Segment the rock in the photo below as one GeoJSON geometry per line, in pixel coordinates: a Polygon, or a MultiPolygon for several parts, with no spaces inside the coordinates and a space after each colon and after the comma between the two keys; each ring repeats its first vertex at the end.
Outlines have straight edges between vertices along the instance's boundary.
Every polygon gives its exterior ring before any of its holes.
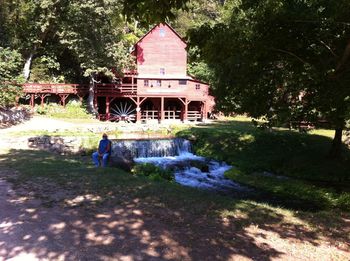
{"type": "Polygon", "coordinates": [[[118,157],[110,157],[109,162],[109,166],[114,167],[115,167],[119,168],[128,172],[130,172],[134,164],[134,161],[126,158],[118,157]]]}
{"type": "Polygon", "coordinates": [[[209,167],[207,163],[203,161],[196,161],[194,160],[189,162],[190,166],[197,168],[201,170],[201,172],[209,172],[209,167]]]}

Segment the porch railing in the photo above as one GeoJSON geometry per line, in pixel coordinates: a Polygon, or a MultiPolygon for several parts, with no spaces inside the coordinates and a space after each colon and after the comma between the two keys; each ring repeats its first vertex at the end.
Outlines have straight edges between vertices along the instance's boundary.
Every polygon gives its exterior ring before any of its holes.
{"type": "Polygon", "coordinates": [[[165,110],[164,113],[164,118],[168,120],[177,120],[181,119],[181,111],[169,110],[165,110]]]}
{"type": "MultiPolygon", "coordinates": [[[[40,93],[63,94],[71,94],[88,93],[89,89],[89,85],[79,84],[47,84],[31,83],[23,84],[23,90],[25,93],[42,94],[40,93]]],[[[133,94],[137,94],[137,84],[130,84],[124,83],[122,84],[96,84],[95,92],[96,94],[105,95],[122,94],[120,93],[129,94],[127,93],[133,94]]]]}
{"type": "Polygon", "coordinates": [[[88,86],[86,85],[74,84],[47,84],[29,83],[25,83],[27,84],[23,84],[23,91],[26,93],[41,94],[45,93],[60,94],[72,94],[87,93],[88,91],[88,86]]]}
{"type": "Polygon", "coordinates": [[[197,121],[202,119],[202,115],[201,111],[188,111],[187,118],[190,121],[197,121]]]}
{"type": "Polygon", "coordinates": [[[159,111],[157,110],[145,110],[141,111],[141,119],[144,120],[150,120],[159,119],[159,111]]]}
{"type": "Polygon", "coordinates": [[[135,84],[129,83],[131,84],[125,83],[121,84],[97,84],[95,89],[95,93],[98,94],[116,94],[125,93],[136,94],[137,92],[137,85],[135,84]]]}

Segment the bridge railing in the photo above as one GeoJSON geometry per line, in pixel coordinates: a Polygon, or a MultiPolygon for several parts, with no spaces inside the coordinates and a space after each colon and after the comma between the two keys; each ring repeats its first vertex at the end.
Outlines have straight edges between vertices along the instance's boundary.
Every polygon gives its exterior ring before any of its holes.
{"type": "MultiPolygon", "coordinates": [[[[23,84],[23,90],[25,93],[42,94],[46,93],[59,94],[71,94],[88,93],[89,89],[89,85],[79,84],[49,84],[31,83],[23,84]]],[[[137,84],[128,84],[122,83],[124,84],[96,84],[95,89],[95,94],[120,94],[124,93],[129,94],[137,94],[137,84]]]]}
{"type": "Polygon", "coordinates": [[[23,84],[23,91],[26,93],[42,94],[46,93],[59,94],[72,94],[87,93],[89,89],[87,85],[75,84],[47,84],[29,83],[25,83],[27,84],[23,84]]]}

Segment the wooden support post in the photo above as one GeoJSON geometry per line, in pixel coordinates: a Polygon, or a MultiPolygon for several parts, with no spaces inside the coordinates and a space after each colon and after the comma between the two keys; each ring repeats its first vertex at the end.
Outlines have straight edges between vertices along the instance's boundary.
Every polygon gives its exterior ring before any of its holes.
{"type": "Polygon", "coordinates": [[[106,97],[106,120],[109,121],[110,117],[110,97],[106,97]]]}
{"type": "Polygon", "coordinates": [[[31,94],[30,105],[33,109],[34,107],[35,103],[34,105],[35,95],[33,94],[31,94]]]}
{"type": "Polygon", "coordinates": [[[83,101],[83,96],[78,94],[77,95],[78,97],[80,102],[82,103],[83,101]]]}
{"type": "Polygon", "coordinates": [[[203,108],[202,115],[203,113],[202,120],[205,122],[207,119],[207,104],[204,100],[203,104],[203,108]]]}
{"type": "Polygon", "coordinates": [[[48,96],[50,95],[48,94],[40,94],[41,103],[41,107],[45,106],[44,105],[44,99],[48,96]]]}
{"type": "Polygon", "coordinates": [[[136,108],[136,122],[139,123],[141,122],[141,110],[140,106],[141,102],[140,101],[140,97],[137,97],[136,108]]]}
{"type": "Polygon", "coordinates": [[[68,98],[69,94],[59,94],[59,95],[61,99],[61,104],[64,108],[66,105],[66,99],[68,98]]]}
{"type": "Polygon", "coordinates": [[[160,121],[163,122],[164,120],[164,115],[165,117],[164,112],[164,97],[161,97],[161,110],[160,115],[161,113],[160,117],[160,121]]]}
{"type": "Polygon", "coordinates": [[[187,122],[188,118],[188,104],[189,104],[187,100],[187,98],[185,98],[184,109],[183,122],[187,122]]]}

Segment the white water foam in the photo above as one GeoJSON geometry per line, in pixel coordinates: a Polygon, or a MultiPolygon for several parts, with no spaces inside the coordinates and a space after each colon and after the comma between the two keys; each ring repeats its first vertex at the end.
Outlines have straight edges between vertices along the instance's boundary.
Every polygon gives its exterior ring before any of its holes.
{"type": "Polygon", "coordinates": [[[135,158],[134,161],[138,163],[150,163],[160,167],[164,169],[181,164],[184,166],[184,169],[175,170],[174,174],[176,182],[185,186],[193,187],[210,190],[221,191],[244,190],[244,188],[230,180],[225,177],[224,173],[232,168],[232,166],[212,160],[208,161],[206,158],[193,154],[189,152],[182,152],[179,156],[157,157],[147,157],[135,158]],[[186,162],[197,161],[208,165],[208,172],[203,171],[196,167],[186,166],[186,162]]]}

